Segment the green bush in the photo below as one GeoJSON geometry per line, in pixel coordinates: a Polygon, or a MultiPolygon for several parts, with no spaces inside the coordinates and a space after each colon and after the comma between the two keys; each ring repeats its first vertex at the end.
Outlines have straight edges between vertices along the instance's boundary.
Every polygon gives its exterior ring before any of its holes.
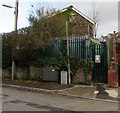
{"type": "Polygon", "coordinates": [[[91,59],[87,60],[86,59],[82,60],[80,60],[72,56],[64,56],[66,57],[51,58],[40,58],[35,62],[32,63],[33,66],[42,67],[53,67],[57,70],[62,71],[67,71],[68,69],[68,59],[70,64],[70,69],[73,75],[74,75],[79,68],[80,67],[86,72],[88,73],[91,72],[94,66],[94,64],[92,60],[91,59]]]}
{"type": "Polygon", "coordinates": [[[82,67],[84,71],[88,73],[91,72],[94,66],[94,63],[91,59],[87,60],[83,59],[85,60],[81,60],[80,63],[81,68],[82,67]]]}

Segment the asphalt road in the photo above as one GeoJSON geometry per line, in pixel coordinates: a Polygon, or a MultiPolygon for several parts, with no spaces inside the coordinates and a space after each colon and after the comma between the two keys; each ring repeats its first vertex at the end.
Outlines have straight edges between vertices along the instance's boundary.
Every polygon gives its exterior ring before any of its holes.
{"type": "Polygon", "coordinates": [[[11,88],[3,88],[3,94],[1,94],[2,98],[3,105],[2,106],[2,110],[5,111],[69,111],[67,112],[74,111],[118,111],[118,103],[114,103],[98,101],[95,100],[85,99],[78,98],[65,96],[56,95],[40,93],[33,92],[20,90],[11,88]]]}

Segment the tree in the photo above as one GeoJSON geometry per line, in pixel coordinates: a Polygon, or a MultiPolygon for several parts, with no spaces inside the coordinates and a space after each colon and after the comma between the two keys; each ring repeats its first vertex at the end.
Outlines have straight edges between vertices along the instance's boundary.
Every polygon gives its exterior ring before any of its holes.
{"type": "Polygon", "coordinates": [[[95,23],[94,34],[95,38],[96,38],[98,30],[100,19],[100,8],[97,8],[95,4],[93,2],[92,7],[92,9],[91,14],[92,18],[95,23]]]}
{"type": "Polygon", "coordinates": [[[10,41],[4,33],[2,36],[2,68],[6,68],[11,66],[11,50],[12,50],[10,46],[10,41]]]}
{"type": "Polygon", "coordinates": [[[52,10],[46,10],[45,12],[44,8],[40,8],[40,9],[36,11],[36,14],[31,14],[30,13],[29,20],[31,26],[31,30],[30,31],[31,35],[36,39],[34,40],[37,45],[40,46],[41,46],[41,48],[45,47],[46,45],[48,46],[52,40],[53,41],[56,37],[61,37],[65,36],[65,27],[66,29],[65,22],[65,18],[61,15],[59,15],[59,11],[55,11],[54,9],[52,10]]]}
{"type": "MultiPolygon", "coordinates": [[[[36,15],[34,15],[31,13],[29,17],[30,26],[25,28],[20,29],[17,31],[17,35],[15,32],[12,32],[6,35],[6,39],[3,43],[5,50],[7,53],[7,48],[9,48],[10,54],[7,55],[7,58],[4,57],[5,60],[10,59],[9,61],[11,61],[11,63],[13,58],[14,60],[16,65],[27,66],[29,67],[31,61],[32,61],[38,58],[40,53],[41,54],[43,53],[40,51],[43,51],[50,46],[52,41],[57,37],[61,37],[65,36],[65,23],[64,18],[60,15],[53,15],[55,14],[55,10],[48,10],[40,9],[36,11],[36,15]],[[39,50],[39,54],[38,55],[38,50],[39,50]],[[6,44],[7,42],[7,46],[6,44]]],[[[6,56],[5,53],[4,51],[4,56],[6,56]]]]}

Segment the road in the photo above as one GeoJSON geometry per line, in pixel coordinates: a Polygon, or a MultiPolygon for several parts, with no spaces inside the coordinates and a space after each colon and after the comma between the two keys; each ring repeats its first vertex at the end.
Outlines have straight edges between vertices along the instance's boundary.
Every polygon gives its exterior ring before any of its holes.
{"type": "Polygon", "coordinates": [[[32,92],[28,91],[20,90],[12,88],[3,88],[2,100],[3,102],[3,111],[69,111],[67,112],[74,111],[118,111],[118,103],[114,103],[98,101],[94,100],[84,99],[72,97],[57,95],[48,94],[32,92]]]}

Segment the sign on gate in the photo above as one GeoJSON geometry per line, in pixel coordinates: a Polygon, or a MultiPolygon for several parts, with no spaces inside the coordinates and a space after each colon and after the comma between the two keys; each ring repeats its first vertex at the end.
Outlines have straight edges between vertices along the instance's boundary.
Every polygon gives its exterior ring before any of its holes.
{"type": "Polygon", "coordinates": [[[100,55],[95,55],[95,63],[100,63],[101,58],[100,55]]]}

